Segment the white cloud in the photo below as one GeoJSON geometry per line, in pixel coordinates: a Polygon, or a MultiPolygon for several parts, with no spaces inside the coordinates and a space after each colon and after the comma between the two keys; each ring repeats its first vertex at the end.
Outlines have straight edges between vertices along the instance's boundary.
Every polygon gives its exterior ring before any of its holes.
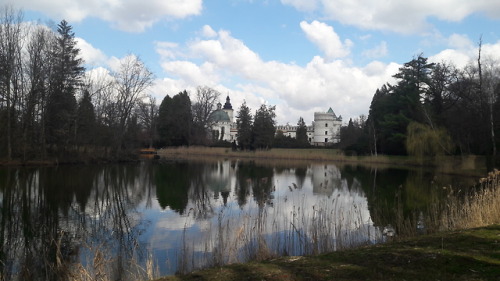
{"type": "Polygon", "coordinates": [[[143,31],[161,19],[179,19],[200,14],[202,9],[202,0],[150,0],[146,1],[138,0],[36,0],[7,0],[7,4],[11,4],[15,7],[27,10],[35,10],[40,11],[54,18],[66,19],[70,22],[78,22],[88,17],[95,17],[110,22],[113,27],[126,31],[139,32],[143,31]]]}
{"type": "MultiPolygon", "coordinates": [[[[449,43],[450,47],[456,47],[443,50],[436,54],[429,57],[429,61],[438,63],[443,62],[451,63],[462,69],[469,64],[476,64],[479,50],[479,46],[471,41],[465,36],[452,35],[449,39],[449,43]]],[[[500,64],[500,41],[495,42],[497,43],[487,44],[483,43],[481,51],[481,58],[484,63],[489,63],[500,64]]]]}
{"type": "Polygon", "coordinates": [[[263,61],[258,54],[251,50],[240,40],[233,37],[226,30],[218,31],[216,38],[206,40],[198,39],[191,41],[185,46],[180,46],[171,53],[185,51],[176,58],[163,57],[162,68],[170,75],[176,78],[163,83],[175,82],[177,86],[194,85],[208,85],[218,89],[224,94],[229,92],[234,108],[238,109],[244,99],[254,111],[263,101],[277,106],[277,121],[281,124],[288,122],[295,125],[300,115],[311,122],[315,111],[325,111],[331,106],[338,115],[342,115],[346,118],[366,114],[375,90],[391,79],[398,67],[393,64],[376,63],[367,68],[361,68],[350,66],[340,60],[330,61],[318,56],[314,57],[307,65],[301,66],[274,61],[263,61]]]}
{"type": "Polygon", "coordinates": [[[470,49],[474,48],[474,43],[469,39],[467,35],[457,34],[452,34],[448,39],[448,44],[451,48],[462,49],[462,50],[466,49],[470,49]]]}
{"type": "Polygon", "coordinates": [[[380,44],[372,49],[366,50],[362,52],[362,55],[368,58],[373,59],[380,58],[386,56],[388,53],[387,43],[384,41],[383,40],[380,44]]]}
{"type": "Polygon", "coordinates": [[[208,38],[212,38],[217,36],[217,32],[216,32],[208,25],[204,25],[202,29],[202,34],[203,36],[208,38]]]}
{"type": "Polygon", "coordinates": [[[286,4],[293,6],[299,10],[304,11],[313,11],[317,8],[318,4],[318,1],[316,0],[305,0],[307,1],[301,0],[281,0],[281,3],[286,4]]]}
{"type": "Polygon", "coordinates": [[[349,55],[352,42],[347,38],[343,43],[337,34],[332,27],[322,22],[314,21],[310,24],[304,21],[303,20],[300,24],[301,29],[305,32],[308,39],[315,44],[323,51],[328,58],[341,58],[349,55]]]}
{"type": "Polygon", "coordinates": [[[412,33],[421,32],[430,28],[427,19],[432,17],[446,21],[459,21],[472,14],[477,13],[485,13],[489,16],[496,19],[500,18],[500,1],[479,0],[475,1],[451,0],[440,1],[430,0],[411,0],[405,1],[395,0],[375,1],[353,0],[281,0],[283,4],[290,5],[301,11],[318,11],[324,14],[326,18],[365,29],[388,30],[403,33],[412,33]]]}
{"type": "Polygon", "coordinates": [[[85,64],[93,66],[97,66],[105,64],[108,58],[106,56],[102,51],[94,47],[82,38],[76,38],[77,43],[76,48],[80,49],[80,53],[85,62],[85,64]]]}
{"type": "Polygon", "coordinates": [[[155,49],[158,54],[164,59],[169,59],[174,58],[178,55],[175,50],[178,48],[179,44],[174,42],[155,42],[155,49]]]}

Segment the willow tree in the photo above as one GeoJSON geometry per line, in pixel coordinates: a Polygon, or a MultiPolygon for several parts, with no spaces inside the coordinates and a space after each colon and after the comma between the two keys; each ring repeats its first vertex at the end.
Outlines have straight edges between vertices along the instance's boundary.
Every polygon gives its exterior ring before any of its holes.
{"type": "Polygon", "coordinates": [[[433,128],[424,124],[416,122],[410,122],[407,128],[406,147],[408,154],[416,157],[422,162],[425,157],[435,157],[450,153],[453,148],[453,144],[451,138],[445,129],[441,128],[433,128]]]}

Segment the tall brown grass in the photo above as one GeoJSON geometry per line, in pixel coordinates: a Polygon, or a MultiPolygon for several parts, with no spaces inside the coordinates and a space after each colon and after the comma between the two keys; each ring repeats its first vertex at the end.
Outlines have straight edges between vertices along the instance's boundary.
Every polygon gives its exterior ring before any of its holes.
{"type": "Polygon", "coordinates": [[[192,146],[190,147],[176,147],[166,148],[158,150],[158,155],[167,159],[210,160],[223,158],[248,159],[267,163],[271,160],[280,161],[286,160],[287,162],[302,161],[335,162],[341,164],[352,164],[368,166],[385,167],[398,167],[405,166],[409,167],[422,166],[427,166],[436,168],[440,173],[455,174],[467,174],[481,176],[486,172],[485,159],[477,155],[462,156],[443,156],[427,158],[423,160],[415,157],[378,155],[358,156],[349,156],[344,154],[341,150],[335,149],[322,149],[318,148],[302,149],[287,149],[275,148],[268,150],[244,151],[234,151],[230,148],[210,147],[200,147],[192,146]]]}
{"type": "Polygon", "coordinates": [[[159,267],[152,254],[148,253],[147,257],[144,263],[140,265],[138,257],[134,256],[129,259],[125,260],[124,272],[117,272],[121,266],[117,264],[121,258],[112,256],[110,251],[102,245],[99,245],[94,247],[88,246],[88,250],[92,253],[84,263],[80,262],[73,263],[63,262],[59,250],[56,255],[57,262],[55,270],[57,274],[57,280],[88,281],[132,280],[151,280],[160,277],[159,267]]]}
{"type": "Polygon", "coordinates": [[[432,233],[442,231],[446,231],[481,227],[493,224],[500,224],[500,171],[496,170],[491,172],[485,177],[480,179],[476,186],[458,189],[449,186],[441,187],[445,193],[445,198],[437,200],[431,203],[426,211],[416,210],[409,216],[405,217],[402,210],[402,204],[398,203],[395,210],[396,214],[396,226],[400,237],[416,236],[419,232],[432,233]],[[422,228],[416,228],[417,225],[422,228]]]}

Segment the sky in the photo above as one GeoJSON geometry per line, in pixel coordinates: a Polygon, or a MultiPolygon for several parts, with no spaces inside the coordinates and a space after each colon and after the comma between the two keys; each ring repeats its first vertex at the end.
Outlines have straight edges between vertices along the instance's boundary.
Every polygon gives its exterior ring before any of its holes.
{"type": "Polygon", "coordinates": [[[23,11],[25,20],[55,25],[64,19],[72,26],[88,72],[114,68],[115,63],[129,55],[137,55],[155,75],[155,83],[146,94],[155,96],[159,104],[166,95],[172,96],[186,89],[193,99],[197,86],[208,86],[221,92],[221,104],[228,94],[236,113],[244,100],[254,113],[262,104],[276,105],[276,123],[295,125],[301,116],[308,125],[313,121],[314,112],[325,112],[331,107],[344,121],[368,114],[370,104],[376,89],[389,82],[395,82],[392,77],[403,64],[421,54],[432,62],[447,62],[462,68],[478,59],[478,42],[482,39],[482,59],[500,62],[500,1],[495,0],[229,0],[0,0],[0,6],[7,4],[23,11]]]}

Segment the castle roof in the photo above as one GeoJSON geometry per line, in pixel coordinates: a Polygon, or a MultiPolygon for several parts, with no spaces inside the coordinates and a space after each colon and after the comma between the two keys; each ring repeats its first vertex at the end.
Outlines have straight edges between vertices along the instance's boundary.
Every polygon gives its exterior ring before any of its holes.
{"type": "Polygon", "coordinates": [[[225,111],[221,109],[217,109],[210,114],[210,121],[215,122],[231,122],[231,121],[228,115],[225,111]]]}
{"type": "Polygon", "coordinates": [[[334,118],[338,118],[337,117],[332,108],[330,107],[328,111],[327,112],[327,113],[332,114],[334,118]]]}
{"type": "Polygon", "coordinates": [[[223,109],[227,110],[231,110],[233,109],[231,103],[230,104],[230,100],[229,96],[227,96],[226,101],[224,105],[223,109]]]}

